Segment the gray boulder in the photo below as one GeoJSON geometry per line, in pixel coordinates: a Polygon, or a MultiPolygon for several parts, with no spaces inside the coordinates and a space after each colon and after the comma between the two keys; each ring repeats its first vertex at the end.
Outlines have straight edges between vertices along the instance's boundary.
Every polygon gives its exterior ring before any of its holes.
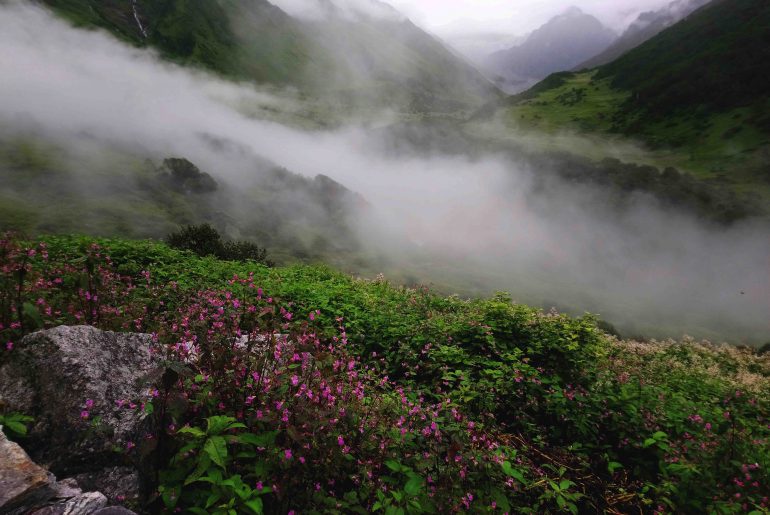
{"type": "Polygon", "coordinates": [[[20,446],[8,440],[0,430],[0,513],[10,513],[22,507],[46,501],[53,495],[53,487],[55,480],[47,471],[34,463],[20,446]]]}
{"type": "Polygon", "coordinates": [[[88,492],[55,503],[35,510],[29,511],[30,515],[90,515],[106,507],[107,503],[106,497],[102,494],[98,492],[88,492]]]}
{"type": "Polygon", "coordinates": [[[158,361],[151,352],[152,336],[143,334],[106,332],[87,326],[63,326],[28,335],[12,353],[10,361],[0,368],[0,406],[35,417],[25,447],[33,458],[61,477],[125,465],[127,457],[120,450],[125,449],[129,442],[138,442],[145,436],[146,422],[138,410],[118,406],[123,401],[132,401],[147,397],[148,385],[145,378],[158,367],[158,361]]]}

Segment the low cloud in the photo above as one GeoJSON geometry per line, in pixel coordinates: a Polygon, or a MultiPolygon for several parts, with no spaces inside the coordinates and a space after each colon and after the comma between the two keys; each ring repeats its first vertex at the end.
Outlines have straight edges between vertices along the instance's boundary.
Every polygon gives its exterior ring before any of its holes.
{"type": "Polygon", "coordinates": [[[653,199],[641,195],[618,207],[605,206],[603,190],[561,182],[508,153],[476,155],[395,151],[383,135],[383,123],[351,126],[331,131],[308,131],[254,117],[262,105],[270,111],[295,109],[296,99],[288,92],[277,93],[228,82],[162,62],[153,52],[130,48],[103,33],[75,30],[43,9],[26,4],[0,5],[0,134],[7,135],[24,127],[80,157],[106,146],[119,147],[138,156],[184,156],[226,183],[238,186],[255,173],[254,155],[309,177],[324,173],[364,196],[372,207],[357,222],[362,245],[386,274],[435,282],[449,290],[468,292],[510,291],[517,300],[599,313],[629,334],[640,332],[679,336],[684,332],[737,342],[770,340],[770,243],[766,226],[754,221],[719,229],[658,205],[653,199]]]}

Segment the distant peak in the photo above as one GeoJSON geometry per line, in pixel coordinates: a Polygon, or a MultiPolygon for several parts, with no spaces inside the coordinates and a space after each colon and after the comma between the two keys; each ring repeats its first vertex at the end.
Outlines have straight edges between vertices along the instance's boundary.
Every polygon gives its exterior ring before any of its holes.
{"type": "Polygon", "coordinates": [[[581,16],[584,14],[582,10],[578,7],[573,5],[568,8],[563,12],[562,16],[568,17],[577,16],[581,16]]]}

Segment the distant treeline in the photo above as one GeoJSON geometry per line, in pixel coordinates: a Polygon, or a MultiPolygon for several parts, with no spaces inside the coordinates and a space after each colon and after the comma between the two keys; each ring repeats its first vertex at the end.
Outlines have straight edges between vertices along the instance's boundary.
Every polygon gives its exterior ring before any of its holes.
{"type": "Polygon", "coordinates": [[[726,224],[754,216],[760,216],[768,214],[760,199],[747,194],[739,195],[733,190],[716,181],[705,181],[671,167],[661,170],[653,166],[630,163],[626,163],[614,158],[606,158],[599,162],[567,153],[550,153],[530,157],[531,162],[540,170],[549,171],[563,179],[585,184],[596,184],[607,188],[609,194],[621,201],[637,193],[650,194],[665,205],[694,213],[700,218],[726,224]]]}

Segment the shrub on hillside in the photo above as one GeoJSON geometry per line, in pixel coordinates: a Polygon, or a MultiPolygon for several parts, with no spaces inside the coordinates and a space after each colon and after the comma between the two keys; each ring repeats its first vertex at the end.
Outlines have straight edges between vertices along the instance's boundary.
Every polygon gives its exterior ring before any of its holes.
{"type": "Polygon", "coordinates": [[[230,261],[253,261],[270,266],[274,266],[273,262],[267,258],[267,250],[251,242],[245,241],[224,241],[218,231],[209,224],[185,226],[178,231],[169,235],[166,242],[173,248],[191,251],[200,256],[213,256],[219,259],[230,261]]]}

